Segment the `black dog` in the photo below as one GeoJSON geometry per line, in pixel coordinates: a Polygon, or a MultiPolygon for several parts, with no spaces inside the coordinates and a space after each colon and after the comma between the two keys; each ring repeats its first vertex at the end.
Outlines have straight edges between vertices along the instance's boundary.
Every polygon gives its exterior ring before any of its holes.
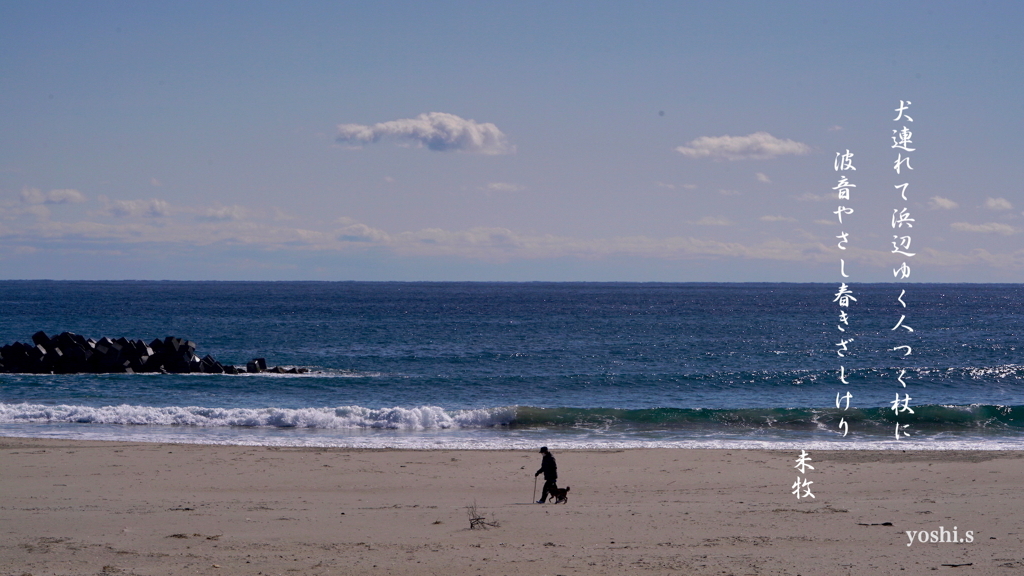
{"type": "Polygon", "coordinates": [[[555,503],[566,503],[568,494],[570,487],[567,486],[565,489],[556,488],[551,491],[551,496],[555,499],[555,503]]]}

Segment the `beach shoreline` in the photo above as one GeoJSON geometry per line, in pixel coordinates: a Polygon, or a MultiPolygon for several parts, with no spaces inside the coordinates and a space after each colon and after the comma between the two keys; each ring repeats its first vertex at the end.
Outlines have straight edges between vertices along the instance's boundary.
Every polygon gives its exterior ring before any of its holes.
{"type": "Polygon", "coordinates": [[[809,451],[811,469],[795,470],[799,450],[693,449],[553,450],[560,470],[559,486],[571,486],[568,504],[533,504],[534,476],[541,458],[534,450],[421,450],[273,447],[58,440],[0,437],[0,573],[21,574],[517,574],[807,574],[906,573],[969,568],[972,574],[1004,574],[1023,569],[1024,451],[809,451]],[[470,529],[468,510],[471,506],[493,527],[470,529]],[[815,497],[791,493],[798,475],[815,497]],[[957,542],[930,542],[931,532],[950,540],[955,526],[957,542]]]}

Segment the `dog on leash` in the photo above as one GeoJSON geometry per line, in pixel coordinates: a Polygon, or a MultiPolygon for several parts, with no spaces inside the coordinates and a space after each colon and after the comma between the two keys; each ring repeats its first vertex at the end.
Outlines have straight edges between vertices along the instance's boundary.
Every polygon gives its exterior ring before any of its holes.
{"type": "Polygon", "coordinates": [[[570,487],[566,486],[568,487],[562,488],[556,488],[551,491],[551,496],[555,499],[555,503],[566,503],[568,494],[570,487]]]}

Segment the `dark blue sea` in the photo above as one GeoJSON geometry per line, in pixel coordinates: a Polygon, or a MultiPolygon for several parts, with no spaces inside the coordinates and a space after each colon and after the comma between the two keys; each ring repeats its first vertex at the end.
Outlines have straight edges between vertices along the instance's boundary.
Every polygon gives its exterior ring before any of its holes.
{"type": "Polygon", "coordinates": [[[691,447],[846,449],[1024,449],[1024,366],[1020,341],[1024,326],[1024,287],[1013,284],[850,284],[855,300],[843,309],[834,300],[840,284],[738,283],[679,283],[72,282],[0,281],[0,343],[29,342],[36,331],[146,340],[174,336],[196,341],[198,355],[241,366],[254,357],[265,357],[270,365],[309,368],[309,374],[206,375],[202,374],[0,374],[0,436],[262,445],[430,448],[530,448],[543,444],[558,448],[691,447]],[[850,393],[850,400],[837,409],[836,396],[850,393]],[[840,341],[849,340],[843,357],[840,341]]]}

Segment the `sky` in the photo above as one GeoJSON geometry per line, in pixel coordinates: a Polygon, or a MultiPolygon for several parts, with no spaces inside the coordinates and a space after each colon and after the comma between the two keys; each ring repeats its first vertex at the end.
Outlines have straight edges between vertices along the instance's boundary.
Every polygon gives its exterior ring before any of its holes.
{"type": "Polygon", "coordinates": [[[1024,187],[1019,170],[1024,141],[1024,3],[1016,2],[226,2],[0,2],[0,279],[802,282],[1021,282],[1024,278],[1024,187]],[[848,151],[846,170],[835,169],[848,151]]]}

